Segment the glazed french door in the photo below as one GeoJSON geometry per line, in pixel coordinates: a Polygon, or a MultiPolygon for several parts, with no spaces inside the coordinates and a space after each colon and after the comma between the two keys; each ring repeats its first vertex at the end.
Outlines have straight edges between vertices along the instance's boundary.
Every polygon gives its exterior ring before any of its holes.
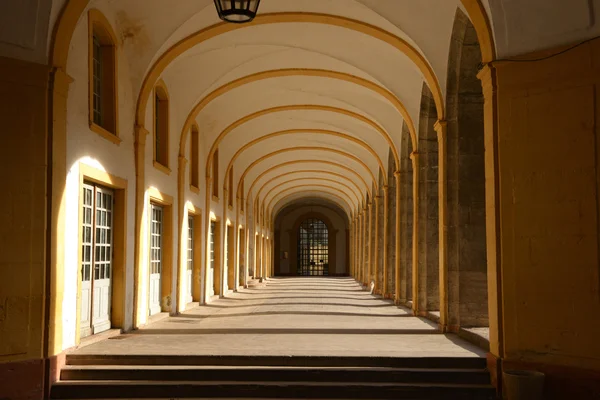
{"type": "Polygon", "coordinates": [[[153,204],[151,204],[150,260],[150,269],[149,274],[150,278],[149,291],[149,315],[153,315],[161,312],[161,279],[163,256],[163,222],[164,212],[163,207],[153,204]]]}
{"type": "Polygon", "coordinates": [[[207,288],[208,296],[210,297],[215,295],[214,284],[214,278],[215,256],[215,234],[216,224],[215,220],[210,222],[209,239],[209,264],[207,280],[207,288]]]}
{"type": "Polygon", "coordinates": [[[194,261],[195,254],[194,253],[194,217],[189,215],[188,220],[188,230],[187,253],[187,260],[186,283],[187,287],[186,289],[187,301],[185,302],[189,303],[193,301],[192,294],[192,276],[194,261]]]}
{"type": "Polygon", "coordinates": [[[113,251],[113,223],[114,191],[96,186],[84,184],[83,191],[81,232],[82,236],[81,283],[80,336],[84,337],[108,330],[111,326],[110,312],[111,308],[111,283],[113,251]]]}

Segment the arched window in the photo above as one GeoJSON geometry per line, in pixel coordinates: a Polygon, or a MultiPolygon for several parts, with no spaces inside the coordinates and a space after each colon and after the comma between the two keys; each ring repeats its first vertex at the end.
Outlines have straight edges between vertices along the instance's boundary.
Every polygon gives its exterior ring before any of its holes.
{"type": "Polygon", "coordinates": [[[218,200],[219,194],[219,188],[218,184],[219,174],[219,168],[218,149],[216,149],[213,155],[212,160],[212,193],[213,199],[218,200]]]}
{"type": "Polygon", "coordinates": [[[198,189],[199,187],[199,133],[198,126],[194,124],[191,129],[190,152],[190,184],[193,188],[198,189]]]}
{"type": "Polygon", "coordinates": [[[298,253],[297,274],[304,276],[327,276],[329,271],[329,234],[327,226],[322,220],[314,218],[308,218],[301,223],[298,234],[298,253]]]}
{"type": "Polygon", "coordinates": [[[117,109],[117,74],[116,37],[107,19],[97,10],[91,9],[88,13],[89,67],[89,121],[90,129],[111,141],[118,144],[120,140],[118,136],[117,109]]]}
{"type": "Polygon", "coordinates": [[[169,165],[169,96],[164,84],[160,83],[155,87],[154,94],[154,166],[170,174],[169,165]]]}

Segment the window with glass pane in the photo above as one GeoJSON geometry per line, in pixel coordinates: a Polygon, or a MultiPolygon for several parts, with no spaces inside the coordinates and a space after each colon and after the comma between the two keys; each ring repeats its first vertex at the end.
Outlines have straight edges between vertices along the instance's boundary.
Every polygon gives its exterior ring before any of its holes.
{"type": "Polygon", "coordinates": [[[158,93],[155,93],[155,149],[156,153],[155,157],[157,161],[160,161],[160,156],[162,145],[161,136],[161,114],[160,109],[161,105],[161,101],[158,93]]]}
{"type": "Polygon", "coordinates": [[[94,34],[93,37],[93,82],[92,86],[93,90],[92,96],[93,106],[93,122],[99,126],[103,126],[103,114],[102,105],[103,101],[102,97],[103,77],[103,60],[102,47],[98,36],[94,34]]]}
{"type": "Polygon", "coordinates": [[[187,270],[192,270],[193,268],[193,260],[194,254],[193,250],[194,234],[194,219],[192,216],[188,217],[188,239],[187,256],[188,254],[187,261],[187,270]]]}
{"type": "Polygon", "coordinates": [[[95,247],[96,257],[94,261],[94,279],[109,279],[111,274],[112,256],[112,215],[113,199],[112,192],[107,192],[100,188],[96,188],[96,225],[95,247]]]}
{"type": "Polygon", "coordinates": [[[160,274],[162,269],[162,233],[163,211],[162,207],[152,205],[151,226],[151,263],[150,274],[160,274]]]}
{"type": "Polygon", "coordinates": [[[93,241],[92,237],[93,229],[93,187],[86,185],[83,190],[83,204],[82,227],[82,281],[91,281],[91,276],[92,255],[93,241]]]}
{"type": "Polygon", "coordinates": [[[328,230],[325,223],[319,219],[309,218],[302,222],[299,228],[297,248],[298,248],[298,255],[297,274],[304,276],[328,276],[329,264],[328,230]]]}
{"type": "Polygon", "coordinates": [[[210,226],[210,256],[210,268],[214,268],[215,254],[215,235],[216,223],[215,221],[211,221],[210,226]]]}

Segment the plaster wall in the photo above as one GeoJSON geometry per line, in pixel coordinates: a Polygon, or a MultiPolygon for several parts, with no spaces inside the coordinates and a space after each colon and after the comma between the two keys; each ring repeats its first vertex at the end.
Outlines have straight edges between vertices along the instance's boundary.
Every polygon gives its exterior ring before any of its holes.
{"type": "MultiPolygon", "coordinates": [[[[62,306],[63,350],[76,345],[77,304],[78,276],[81,262],[78,258],[78,251],[80,236],[79,205],[80,187],[80,164],[85,164],[126,180],[131,190],[127,190],[126,209],[127,220],[126,245],[126,304],[124,329],[130,329],[133,325],[133,273],[135,198],[134,140],[132,111],[134,98],[128,78],[128,65],[122,62],[124,54],[121,48],[117,47],[118,71],[118,127],[121,143],[117,145],[89,129],[88,90],[88,20],[86,12],[79,20],[73,34],[67,68],[67,72],[73,80],[69,87],[67,127],[67,171],[65,195],[66,207],[64,242],[65,259],[64,264],[64,294],[62,306]]],[[[110,9],[99,8],[101,12],[107,11],[105,15],[115,31],[110,9]]]]}

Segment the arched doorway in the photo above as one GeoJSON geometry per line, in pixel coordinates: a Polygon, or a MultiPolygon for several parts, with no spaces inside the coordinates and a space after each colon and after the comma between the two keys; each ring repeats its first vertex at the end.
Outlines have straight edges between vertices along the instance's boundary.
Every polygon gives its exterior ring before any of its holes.
{"type": "Polygon", "coordinates": [[[328,276],[329,272],[329,232],[326,224],[322,220],[315,218],[306,218],[300,225],[298,229],[297,244],[297,274],[301,276],[328,276]]]}

